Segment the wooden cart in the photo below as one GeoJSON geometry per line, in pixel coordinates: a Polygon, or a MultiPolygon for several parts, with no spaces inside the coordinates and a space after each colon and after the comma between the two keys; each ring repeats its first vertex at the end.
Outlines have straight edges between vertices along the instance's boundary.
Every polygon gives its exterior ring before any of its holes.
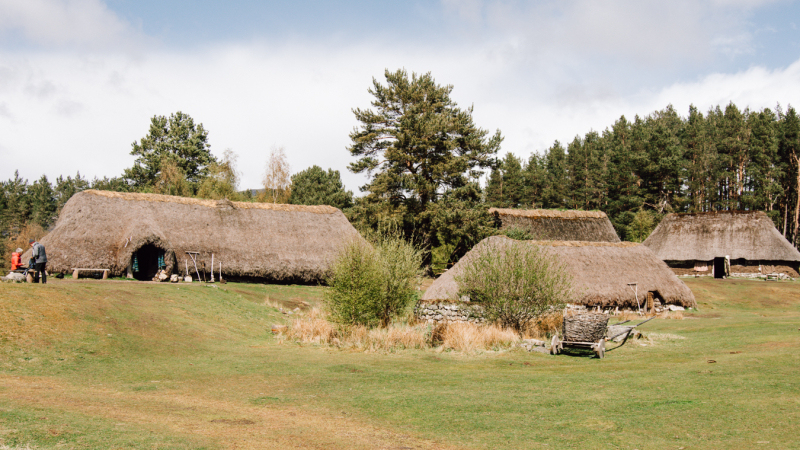
{"type": "Polygon", "coordinates": [[[605,350],[605,345],[606,339],[602,338],[595,342],[569,341],[560,340],[558,334],[555,334],[551,340],[551,354],[555,355],[561,352],[565,347],[570,348],[578,348],[591,349],[598,358],[604,358],[605,350]]]}
{"type": "Polygon", "coordinates": [[[606,334],[608,318],[605,314],[582,314],[565,318],[562,328],[562,336],[572,338],[562,340],[557,333],[551,338],[551,354],[555,355],[565,348],[575,348],[592,349],[598,358],[604,358],[606,348],[605,343],[625,334],[625,338],[617,347],[624,345],[633,330],[639,326],[655,318],[656,316],[651,317],[635,325],[629,326],[624,326],[628,321],[618,323],[614,325],[623,329],[613,336],[607,338],[606,334]]]}
{"type": "Polygon", "coordinates": [[[557,333],[551,338],[551,354],[556,355],[561,352],[564,348],[579,348],[592,350],[598,358],[604,358],[608,315],[601,313],[585,313],[564,317],[562,328],[561,336],[557,333]]]}

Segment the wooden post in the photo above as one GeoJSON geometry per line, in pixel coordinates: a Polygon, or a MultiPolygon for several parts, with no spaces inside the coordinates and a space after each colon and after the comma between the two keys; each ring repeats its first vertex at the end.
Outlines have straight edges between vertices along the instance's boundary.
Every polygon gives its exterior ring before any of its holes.
{"type": "Polygon", "coordinates": [[[79,268],[78,270],[77,268],[73,270],[73,274],[72,275],[73,279],[78,279],[79,277],[79,268]]]}
{"type": "Polygon", "coordinates": [[[646,309],[646,313],[653,313],[654,311],[654,297],[653,292],[648,292],[647,294],[646,309]]]}
{"type": "Polygon", "coordinates": [[[222,269],[221,260],[219,263],[219,281],[221,282],[223,280],[222,275],[222,269]]]}
{"type": "Polygon", "coordinates": [[[213,283],[215,282],[213,271],[214,265],[214,253],[212,252],[211,266],[210,275],[210,282],[213,283]]]}
{"type": "Polygon", "coordinates": [[[103,272],[102,279],[105,280],[108,278],[108,269],[104,269],[103,272]]]}

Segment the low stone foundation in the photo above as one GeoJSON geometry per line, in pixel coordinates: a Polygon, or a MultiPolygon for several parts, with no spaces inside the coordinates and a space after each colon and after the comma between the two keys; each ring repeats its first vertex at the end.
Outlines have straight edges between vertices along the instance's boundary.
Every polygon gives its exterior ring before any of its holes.
{"type": "Polygon", "coordinates": [[[414,311],[414,315],[417,320],[425,322],[434,323],[462,322],[477,323],[481,323],[485,321],[483,317],[483,307],[479,305],[466,302],[427,302],[419,301],[415,307],[414,311]]]}
{"type": "MultiPolygon", "coordinates": [[[[762,279],[767,280],[767,274],[753,273],[730,273],[731,278],[745,278],[758,279],[762,279]]],[[[784,273],[775,273],[777,279],[784,280],[792,280],[793,278],[788,275],[784,273]]]]}
{"type": "MultiPolygon", "coordinates": [[[[603,313],[610,315],[617,315],[623,313],[638,313],[638,308],[600,307],[587,307],[586,305],[572,304],[567,304],[565,307],[565,313],[571,313],[575,314],[588,312],[603,313]]],[[[654,303],[653,311],[658,314],[667,311],[683,311],[687,308],[677,305],[664,305],[659,302],[654,303]]],[[[645,305],[642,305],[642,311],[645,311],[645,305]]]]}

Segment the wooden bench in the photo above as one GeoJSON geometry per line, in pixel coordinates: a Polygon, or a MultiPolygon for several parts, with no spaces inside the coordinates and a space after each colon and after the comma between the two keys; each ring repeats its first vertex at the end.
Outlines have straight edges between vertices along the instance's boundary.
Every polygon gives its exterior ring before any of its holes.
{"type": "Polygon", "coordinates": [[[102,271],[102,279],[107,279],[108,275],[109,269],[104,269],[84,268],[73,268],[73,279],[78,279],[81,271],[88,271],[95,272],[102,271]]]}

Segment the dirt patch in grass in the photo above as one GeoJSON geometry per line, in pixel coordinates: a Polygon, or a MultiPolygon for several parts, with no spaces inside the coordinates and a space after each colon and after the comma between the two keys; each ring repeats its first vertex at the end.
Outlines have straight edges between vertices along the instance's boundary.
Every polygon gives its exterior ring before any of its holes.
{"type": "Polygon", "coordinates": [[[29,407],[54,409],[109,419],[146,429],[205,438],[210,445],[234,449],[294,448],[309,449],[387,449],[403,447],[418,449],[443,449],[456,448],[432,441],[419,439],[382,428],[330,411],[319,410],[309,411],[302,408],[279,407],[273,404],[261,405],[216,399],[198,392],[166,393],[155,391],[132,393],[96,386],[78,386],[45,377],[16,377],[0,375],[0,383],[9,388],[0,392],[0,399],[29,407]]]}

